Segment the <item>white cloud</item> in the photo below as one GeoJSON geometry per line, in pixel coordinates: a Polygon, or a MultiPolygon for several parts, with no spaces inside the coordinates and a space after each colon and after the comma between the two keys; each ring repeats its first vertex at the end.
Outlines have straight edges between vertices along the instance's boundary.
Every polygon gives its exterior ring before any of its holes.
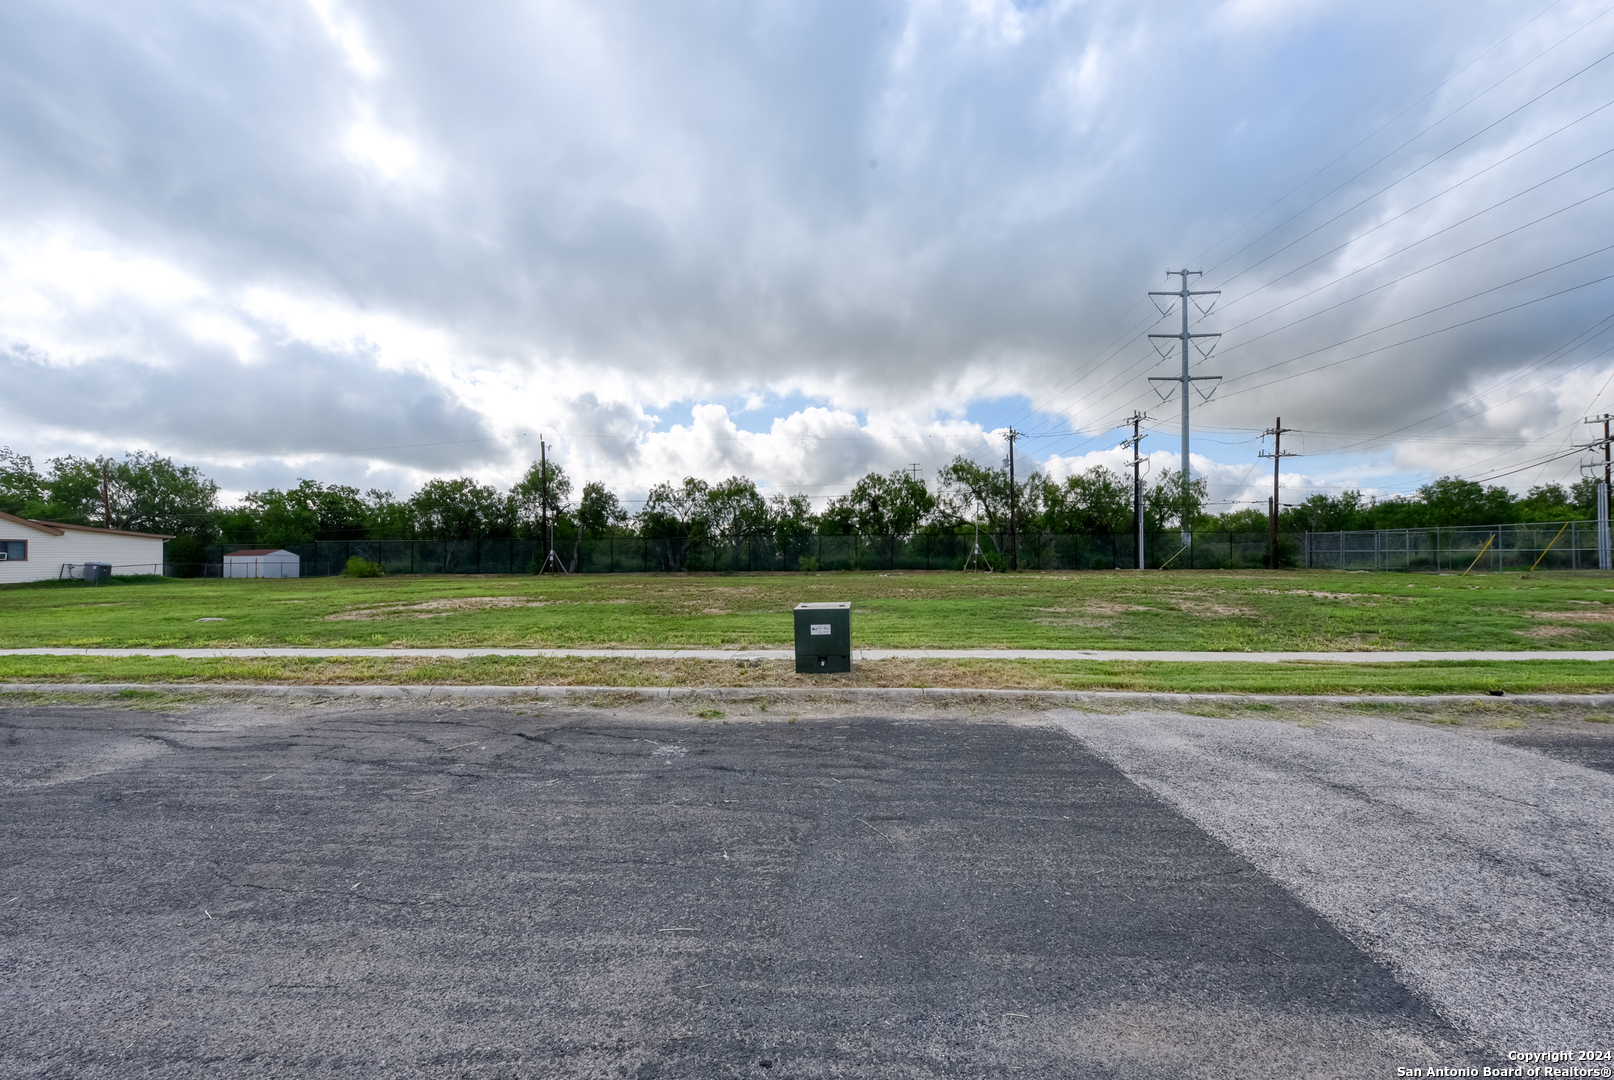
{"type": "MultiPolygon", "coordinates": [[[[1304,481],[1405,483],[1417,474],[1527,460],[1608,394],[1600,340],[1570,341],[1604,315],[1614,288],[1579,285],[1614,269],[1601,255],[1480,296],[1472,295],[1598,247],[1614,214],[1600,164],[1548,180],[1614,136],[1614,109],[1502,160],[1607,98],[1610,75],[1598,68],[1493,128],[1485,127],[1595,56],[1594,32],[1520,67],[1592,14],[1568,5],[1486,54],[1526,17],[1502,2],[1357,5],[1246,0],[1224,5],[929,0],[686,8],[608,3],[414,9],[357,0],[311,0],[310,9],[247,5],[208,17],[176,5],[19,4],[0,11],[0,58],[18,91],[0,102],[0,325],[12,387],[0,419],[38,454],[102,439],[206,458],[244,485],[318,468],[405,485],[436,470],[512,476],[537,430],[559,432],[565,459],[630,491],[688,473],[744,472],[775,488],[837,489],[862,471],[997,453],[983,429],[1068,418],[1094,439],[1151,399],[1144,296],[1167,268],[1197,259],[1228,303],[1203,325],[1228,335],[1202,371],[1228,377],[1195,424],[1257,431],[1275,416],[1338,439],[1405,430],[1400,444],[1362,443],[1304,481]],[[54,373],[69,363],[119,385],[117,400],[69,399],[54,373]],[[275,389],[221,403],[220,387],[251,387],[271,369],[285,376],[275,389]]],[[[1254,490],[1230,452],[1204,466],[1228,498],[1254,490]]],[[[1064,449],[1049,470],[1114,458],[1064,449]]]]}
{"type": "Polygon", "coordinates": [[[332,41],[341,51],[350,69],[364,79],[375,79],[383,72],[381,62],[369,46],[362,28],[352,15],[341,10],[333,0],[308,0],[321,25],[332,41]]]}

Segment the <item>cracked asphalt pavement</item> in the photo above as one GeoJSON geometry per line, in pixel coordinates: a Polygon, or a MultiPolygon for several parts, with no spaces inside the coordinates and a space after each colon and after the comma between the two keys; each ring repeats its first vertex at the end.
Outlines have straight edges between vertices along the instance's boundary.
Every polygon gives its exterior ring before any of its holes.
{"type": "Polygon", "coordinates": [[[1129,777],[1101,725],[1073,737],[1047,714],[695,715],[660,707],[309,705],[212,699],[161,712],[57,704],[0,708],[0,1074],[10,1077],[377,1076],[422,1077],[929,1077],[1394,1076],[1398,1066],[1499,1064],[1499,1048],[1478,1029],[1454,1026],[1390,955],[1374,955],[1237,849],[1240,840],[1186,814],[1170,791],[1129,777]]]}

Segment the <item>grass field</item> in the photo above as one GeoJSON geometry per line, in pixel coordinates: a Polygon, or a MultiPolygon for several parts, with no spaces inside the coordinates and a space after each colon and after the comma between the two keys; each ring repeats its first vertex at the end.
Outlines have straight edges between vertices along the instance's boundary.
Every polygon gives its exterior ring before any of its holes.
{"type": "Polygon", "coordinates": [[[859,647],[1119,648],[1236,651],[1436,649],[1614,649],[1614,578],[1605,575],[1451,576],[1317,572],[1121,572],[1052,574],[848,573],[711,576],[431,576],[370,579],[314,578],[275,581],[153,579],[94,587],[72,582],[0,587],[0,645],[115,647],[172,646],[485,646],[790,647],[791,609],[799,601],[848,600],[854,604],[854,640],[859,647]]]}
{"type": "MultiPolygon", "coordinates": [[[[861,648],[1083,648],[1238,651],[1535,650],[1542,658],[1525,663],[1459,662],[1372,665],[1019,661],[886,661],[862,663],[854,677],[834,685],[1293,693],[1614,692],[1614,665],[1551,659],[1555,649],[1614,649],[1614,578],[1599,575],[1451,576],[1314,572],[1187,572],[972,575],[952,573],[587,577],[449,576],[248,581],[146,579],[99,586],[57,582],[0,588],[0,646],[158,647],[261,646],[790,647],[792,605],[805,600],[850,600],[854,606],[854,641],[861,648]]],[[[824,685],[794,674],[789,663],[492,658],[459,661],[419,658],[282,660],[60,657],[0,657],[0,681],[183,681],[638,686],[768,686],[824,685]]]]}

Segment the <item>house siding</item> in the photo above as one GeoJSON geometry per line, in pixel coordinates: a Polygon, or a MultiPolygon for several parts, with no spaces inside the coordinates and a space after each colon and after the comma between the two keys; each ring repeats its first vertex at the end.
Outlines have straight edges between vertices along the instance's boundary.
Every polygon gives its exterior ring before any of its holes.
{"type": "Polygon", "coordinates": [[[112,564],[114,575],[159,574],[163,573],[163,540],[156,538],[147,538],[69,530],[59,536],[0,520],[0,539],[28,541],[28,558],[24,561],[0,561],[0,584],[52,579],[60,576],[63,565],[99,562],[112,564]]]}

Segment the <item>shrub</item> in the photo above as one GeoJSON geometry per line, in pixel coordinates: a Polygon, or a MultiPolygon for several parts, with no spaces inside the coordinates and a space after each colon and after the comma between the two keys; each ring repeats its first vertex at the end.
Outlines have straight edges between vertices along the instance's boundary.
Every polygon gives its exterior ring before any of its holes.
{"type": "Polygon", "coordinates": [[[382,566],[377,562],[372,562],[357,556],[348,558],[344,572],[344,576],[361,578],[382,576],[384,572],[382,566]]]}
{"type": "Polygon", "coordinates": [[[799,558],[799,569],[803,572],[816,572],[820,570],[820,566],[819,559],[815,556],[803,556],[799,558]]]}

